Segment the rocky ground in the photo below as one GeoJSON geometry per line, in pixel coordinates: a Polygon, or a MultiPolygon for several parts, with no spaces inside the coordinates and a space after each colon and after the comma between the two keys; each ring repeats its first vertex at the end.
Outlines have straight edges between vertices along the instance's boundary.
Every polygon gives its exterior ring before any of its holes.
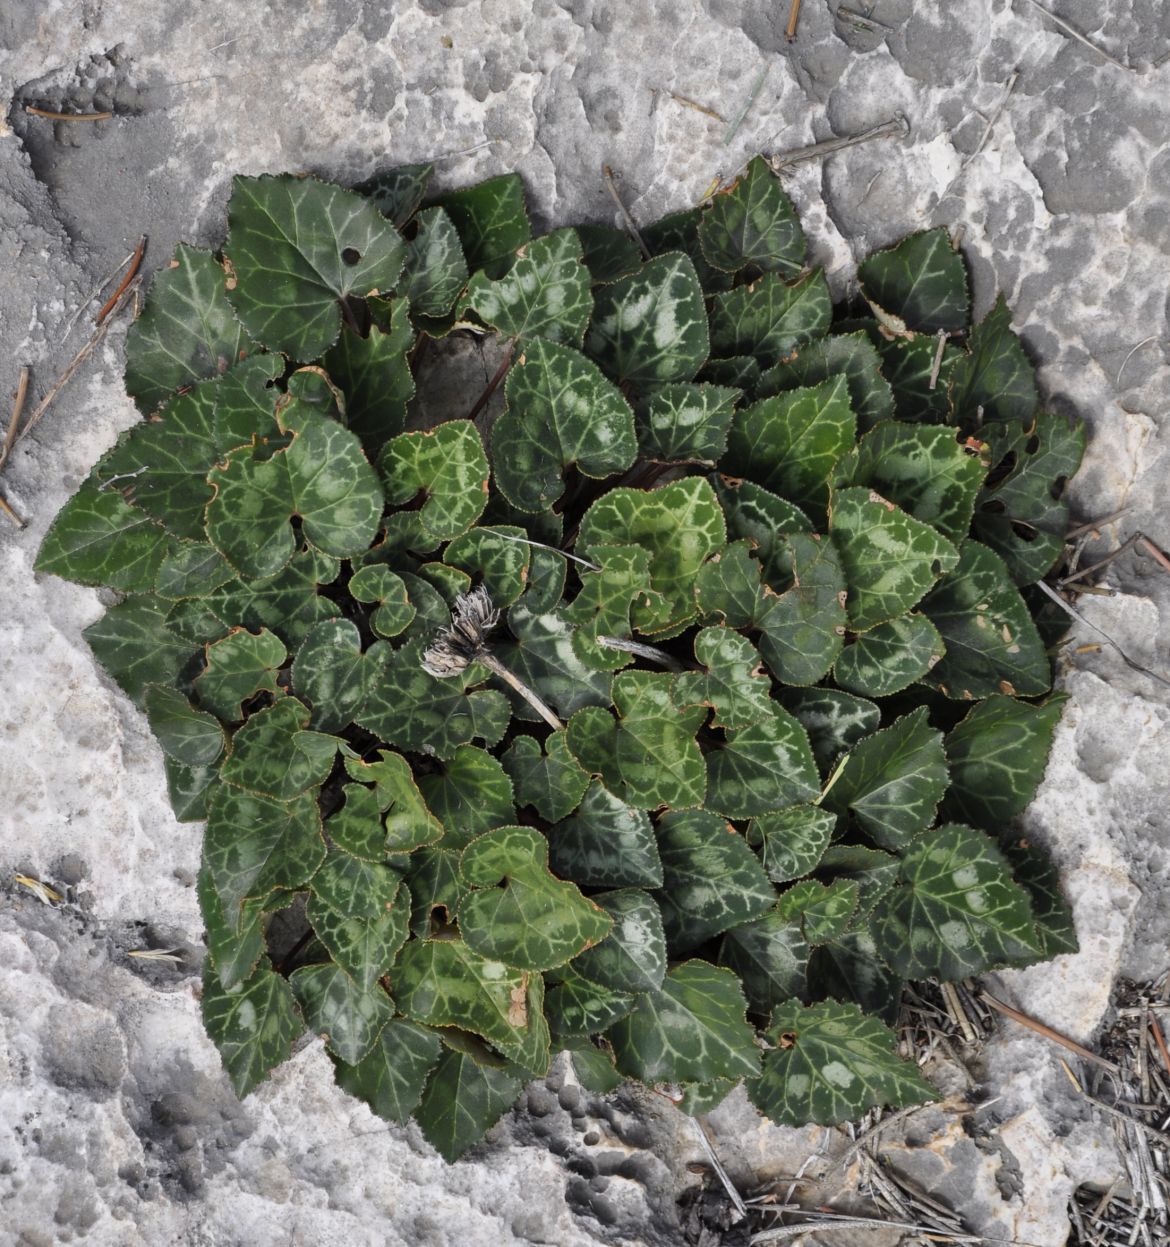
{"type": "MultiPolygon", "coordinates": [[[[1085,562],[1139,531],[1170,548],[1167,291],[1170,287],[1170,12],[1157,0],[1048,0],[1109,59],[1047,20],[1031,0],[971,0],[961,6],[874,0],[865,26],[831,0],[805,0],[795,43],[784,39],[789,4],[774,0],[334,0],[213,0],[0,0],[0,410],[28,363],[37,402],[86,336],[93,289],[146,232],[149,268],[164,263],[176,241],[219,243],[231,174],[301,169],[353,183],[388,165],[434,158],[443,186],[519,169],[541,225],[614,220],[599,168],[609,162],[636,221],[689,205],[757,150],[784,150],[905,115],[912,133],[799,166],[786,177],[818,259],[844,291],[858,256],[917,227],[961,226],[981,314],[1003,289],[1052,405],[1086,418],[1093,440],[1071,492],[1081,518],[1109,517],[1085,562]],[[25,106],[115,112],[98,123],[61,123],[27,114],[25,106]]],[[[119,325],[11,457],[2,492],[29,527],[0,527],[0,1116],[0,1242],[165,1245],[679,1243],[699,1233],[699,1211],[679,1204],[704,1156],[691,1123],[662,1102],[621,1093],[602,1103],[556,1074],[463,1163],[447,1167],[412,1129],[389,1128],[333,1086],[324,1052],[313,1043],[241,1106],[200,1026],[195,990],[201,931],[193,885],[201,833],[170,816],[160,757],[139,714],[98,671],[80,634],[103,610],[99,594],[31,572],[48,521],[135,412],[122,390],[119,325]],[[56,883],[70,903],[52,910],[9,881],[18,870],[56,883]],[[177,948],[178,963],[129,958],[140,947],[177,948]]],[[[1155,977],[1170,961],[1170,698],[1167,686],[1128,665],[1092,628],[1104,629],[1140,665],[1170,671],[1170,573],[1132,551],[1104,573],[1111,596],[1088,596],[1061,674],[1070,699],[1045,783],[1025,822],[1062,865],[1083,951],[996,981],[998,994],[1074,1038],[1091,1042],[1107,1016],[1116,979],[1155,977]]],[[[1008,1023],[985,1048],[974,1072],[991,1104],[977,1114],[933,1109],[911,1118],[890,1159],[981,1233],[1055,1247],[1069,1235],[1068,1198],[1082,1182],[1107,1186],[1120,1166],[1111,1130],[1070,1087],[1051,1044],[1008,1023]]],[[[763,1190],[820,1151],[807,1173],[848,1188],[856,1168],[830,1164],[847,1142],[832,1132],[774,1130],[734,1097],[709,1119],[714,1146],[742,1191],[763,1190]]]]}

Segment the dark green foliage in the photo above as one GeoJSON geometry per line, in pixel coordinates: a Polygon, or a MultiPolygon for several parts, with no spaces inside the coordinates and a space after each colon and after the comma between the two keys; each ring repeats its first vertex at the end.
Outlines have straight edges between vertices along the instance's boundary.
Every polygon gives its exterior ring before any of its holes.
{"type": "Polygon", "coordinates": [[[265,1078],[306,1028],[324,1037],[340,1085],[394,1123],[413,1119],[448,1160],[469,1148],[565,1047],[586,1085],[609,1091],[624,1077],[681,1084],[686,1112],[707,1112],[741,1079],[777,1122],[835,1122],[930,1094],[916,1069],[896,1056],[889,1027],[905,979],[1023,964],[1076,946],[1051,865],[1013,827],[1040,782],[1060,710],[1042,640],[1023,594],[1059,557],[1067,515],[1062,485],[1080,462],[1084,430],[1037,410],[1034,376],[1003,304],[972,328],[965,265],[941,229],[915,235],[860,266],[871,319],[836,320],[824,275],[806,270],[803,233],[778,179],[757,159],[724,194],[645,229],[650,261],[620,232],[595,225],[533,238],[520,180],[511,174],[424,205],[430,166],[387,171],[355,193],[299,177],[238,178],[224,260],[184,247],[158,278],[127,346],[127,386],[151,419],[126,432],[54,521],[38,569],[128,594],[86,631],[95,655],[146,715],[162,747],[176,816],[208,821],[198,890],[210,947],[202,999],[206,1024],[240,1095],[265,1078]],[[462,417],[421,428],[410,403],[429,378],[422,338],[473,333],[506,341],[505,406],[488,431],[462,417]],[[430,647],[480,585],[498,614],[443,653],[430,647]],[[931,385],[938,330],[952,335],[931,385]],[[539,713],[511,677],[543,699],[539,713]]]}

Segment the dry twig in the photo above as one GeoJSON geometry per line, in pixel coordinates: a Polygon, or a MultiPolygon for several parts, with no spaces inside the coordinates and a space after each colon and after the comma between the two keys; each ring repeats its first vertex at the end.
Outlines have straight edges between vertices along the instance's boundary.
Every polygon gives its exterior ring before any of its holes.
{"type": "Polygon", "coordinates": [[[778,173],[799,163],[831,154],[859,144],[887,137],[906,137],[910,132],[909,122],[903,113],[898,112],[892,119],[854,135],[826,140],[800,148],[776,154],[769,158],[769,163],[774,172],[778,173]]]}
{"type": "Polygon", "coordinates": [[[984,989],[981,993],[982,999],[999,1012],[1043,1037],[1064,1047],[1083,1059],[1115,1073],[1120,1072],[1117,1064],[1104,1058],[1042,1023],[1000,1001],[984,989]]]}
{"type": "Polygon", "coordinates": [[[603,164],[602,173],[605,184],[618,209],[620,215],[627,231],[635,241],[647,261],[651,258],[651,254],[629,212],[625,206],[617,190],[613,170],[608,164],[603,164]]]}
{"type": "Polygon", "coordinates": [[[95,122],[107,120],[113,118],[114,113],[110,111],[103,111],[88,113],[72,113],[45,109],[30,105],[25,105],[25,112],[34,116],[55,121],[74,122],[95,122]]]}
{"type": "Polygon", "coordinates": [[[1077,29],[1042,5],[1038,0],[1027,0],[1033,7],[1043,14],[1065,33],[1081,43],[1106,61],[1123,70],[1130,71],[1131,68],[1090,40],[1077,29]]]}

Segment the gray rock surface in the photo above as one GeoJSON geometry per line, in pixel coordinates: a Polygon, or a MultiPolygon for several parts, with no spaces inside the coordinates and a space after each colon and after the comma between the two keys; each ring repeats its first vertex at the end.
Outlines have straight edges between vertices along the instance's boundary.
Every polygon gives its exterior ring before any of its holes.
{"type": "MultiPolygon", "coordinates": [[[[1020,0],[940,6],[877,0],[871,30],[836,15],[837,3],[804,4],[796,43],[783,39],[788,6],[772,0],[417,0],[180,4],[172,0],[0,0],[0,412],[26,362],[39,397],[84,339],[97,284],[147,232],[150,268],[165,262],[175,242],[219,243],[232,174],[302,169],[352,183],[387,165],[437,157],[442,186],[518,168],[541,226],[614,218],[598,169],[610,162],[637,221],[691,204],[755,150],[787,149],[906,114],[914,131],[906,143],[861,147],[795,169],[787,179],[816,255],[839,293],[849,289],[856,258],[914,228],[962,225],[980,313],[1004,289],[1051,404],[1085,416],[1094,436],[1072,495],[1083,517],[1126,513],[1104,527],[1085,559],[1140,529],[1170,547],[1167,300],[1170,239],[1170,61],[1170,12],[1156,0],[1049,0],[1062,15],[1135,71],[1108,64],[1020,0]],[[31,117],[23,106],[114,110],[112,121],[70,124],[31,117]],[[722,142],[766,65],[769,76],[732,142],[722,142]],[[717,109],[724,123],[684,105],[678,95],[717,109]]],[[[200,830],[170,816],[160,756],[141,717],[97,669],[80,634],[103,610],[100,594],[31,573],[47,522],[135,412],[121,389],[121,328],[117,326],[6,468],[1,488],[29,528],[0,527],[0,1233],[12,1244],[491,1244],[680,1243],[679,1199],[701,1154],[690,1123],[652,1097],[588,1098],[560,1069],[463,1164],[446,1167],[413,1130],[390,1129],[334,1087],[324,1053],[312,1043],[241,1106],[200,1028],[194,990],[200,927],[193,886],[200,830]],[[18,868],[69,889],[69,908],[54,912],[7,882],[18,868]],[[141,946],[179,948],[180,964],[140,962],[126,953],[141,946]]],[[[1114,978],[1162,971],[1170,928],[1170,741],[1167,688],[1134,670],[1081,624],[1061,661],[1070,702],[1044,786],[1025,823],[1061,864],[1083,941],[1081,954],[999,978],[1004,997],[1082,1040],[1100,1027],[1114,978]]],[[[984,1054],[989,1096],[974,1144],[955,1114],[923,1116],[907,1139],[905,1169],[959,1208],[971,1229],[1055,1247],[1066,1239],[1068,1193],[1117,1171],[1108,1136],[1074,1097],[1049,1045],[1007,1024],[984,1054]]],[[[830,1183],[839,1134],[778,1129],[759,1120],[739,1094],[710,1116],[711,1137],[743,1189],[764,1187],[820,1153],[810,1171],[830,1183]]],[[[1170,575],[1132,553],[1108,570],[1116,596],[1082,599],[1083,615],[1147,667],[1170,668],[1170,575]]]]}

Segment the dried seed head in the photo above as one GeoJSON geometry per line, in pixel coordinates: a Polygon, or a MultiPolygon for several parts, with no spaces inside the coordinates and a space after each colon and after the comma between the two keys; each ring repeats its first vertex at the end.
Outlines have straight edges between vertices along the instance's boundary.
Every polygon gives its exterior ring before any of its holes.
{"type": "Polygon", "coordinates": [[[456,599],[450,624],[440,631],[422,655],[422,667],[431,675],[442,678],[459,675],[482,654],[488,635],[499,621],[499,611],[494,607],[488,590],[482,585],[468,593],[460,594],[456,599]]]}

